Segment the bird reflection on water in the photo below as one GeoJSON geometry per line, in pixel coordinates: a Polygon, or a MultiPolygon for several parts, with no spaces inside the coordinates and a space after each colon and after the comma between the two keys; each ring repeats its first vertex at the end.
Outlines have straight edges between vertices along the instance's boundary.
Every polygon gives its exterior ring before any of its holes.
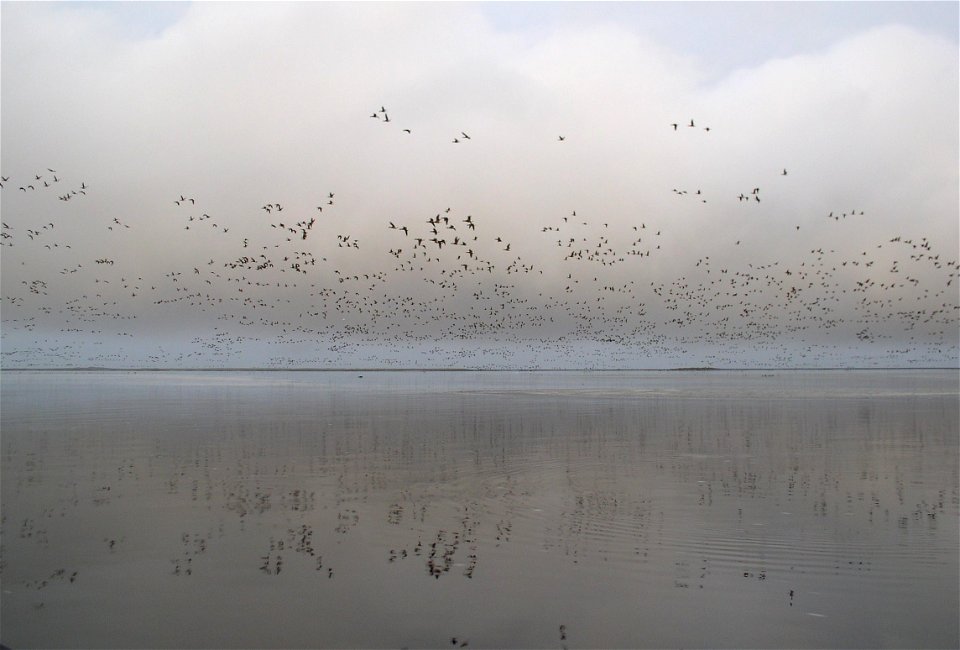
{"type": "Polygon", "coordinates": [[[113,639],[114,645],[137,645],[146,612],[161,608],[181,625],[154,634],[153,643],[209,646],[266,645],[442,645],[452,637],[475,646],[541,646],[559,641],[592,646],[691,645],[706,632],[737,645],[774,645],[784,624],[793,628],[792,646],[822,637],[825,620],[838,646],[862,638],[865,612],[879,613],[915,646],[949,642],[955,601],[957,519],[955,378],[949,373],[363,373],[336,373],[15,373],[2,377],[4,558],[5,642],[25,646],[27,638],[62,647],[73,639],[113,639]],[[107,634],[96,612],[111,611],[139,624],[107,634]],[[284,618],[284,631],[269,636],[256,611],[284,618]],[[701,624],[675,625],[684,612],[714,612],[701,624]],[[27,407],[39,390],[50,406],[41,414],[27,407]],[[603,612],[604,627],[583,602],[585,592],[603,612]],[[229,592],[241,612],[211,594],[229,592]],[[523,633],[503,625],[518,618],[525,621],[523,633]],[[730,624],[748,611],[751,625],[730,624]]]}

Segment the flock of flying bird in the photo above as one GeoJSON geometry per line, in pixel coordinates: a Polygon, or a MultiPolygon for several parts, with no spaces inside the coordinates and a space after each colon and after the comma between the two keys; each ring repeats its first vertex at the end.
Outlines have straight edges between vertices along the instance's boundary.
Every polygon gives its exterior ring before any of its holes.
{"type": "MultiPolygon", "coordinates": [[[[146,222],[104,214],[78,228],[70,209],[47,201],[94,200],[98,189],[49,168],[22,178],[3,176],[4,205],[3,209],[3,366],[242,366],[251,349],[277,350],[258,366],[395,365],[477,367],[643,366],[643,358],[669,366],[690,358],[692,349],[705,350],[697,365],[736,365],[827,366],[850,364],[849,348],[873,345],[863,363],[954,365],[959,344],[956,246],[944,251],[924,235],[872,230],[862,209],[824,210],[824,221],[831,224],[811,246],[792,246],[792,259],[771,259],[740,245],[750,232],[716,243],[718,255],[690,259],[686,274],[668,274],[684,256],[672,231],[676,220],[648,216],[625,224],[623,218],[578,215],[576,209],[544,218],[528,234],[519,223],[508,232],[498,231],[487,216],[447,206],[424,210],[421,218],[369,217],[344,216],[333,191],[325,191],[307,208],[273,198],[243,215],[221,215],[200,197],[177,192],[170,200],[169,219],[181,225],[177,241],[168,243],[171,263],[193,254],[192,262],[153,276],[131,251],[158,236],[146,222]],[[148,353],[128,342],[169,328],[174,320],[191,340],[174,353],[155,344],[148,353]],[[838,251],[837,238],[858,241],[859,252],[838,251]],[[148,230],[137,243],[116,237],[148,230]],[[81,236],[102,227],[112,238],[81,236]],[[837,231],[846,220],[856,221],[856,231],[837,231]]],[[[744,203],[761,210],[760,186],[729,194],[725,210],[744,203]]],[[[701,189],[672,188],[677,198],[708,202],[701,189]]],[[[689,128],[710,132],[692,119],[667,125],[674,133],[689,128]]],[[[787,168],[771,169],[769,183],[789,182],[787,168]]],[[[369,117],[393,125],[384,106],[369,117]]],[[[781,240],[802,227],[793,223],[776,234],[781,240]]],[[[451,138],[457,144],[473,140],[465,130],[451,138]]]]}

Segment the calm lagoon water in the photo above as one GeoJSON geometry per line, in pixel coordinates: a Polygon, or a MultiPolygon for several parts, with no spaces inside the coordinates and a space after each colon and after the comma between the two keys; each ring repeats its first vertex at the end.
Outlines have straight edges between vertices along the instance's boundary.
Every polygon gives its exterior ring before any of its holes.
{"type": "Polygon", "coordinates": [[[159,648],[444,647],[603,647],[958,647],[958,425],[960,381],[955,371],[766,372],[4,372],[0,380],[2,515],[0,640],[10,647],[159,648]]]}

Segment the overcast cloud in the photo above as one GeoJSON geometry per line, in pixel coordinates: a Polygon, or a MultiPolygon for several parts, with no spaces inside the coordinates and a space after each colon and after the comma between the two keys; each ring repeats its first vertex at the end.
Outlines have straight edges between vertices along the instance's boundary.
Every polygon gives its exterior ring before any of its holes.
{"type": "Polygon", "coordinates": [[[958,56],[956,3],[537,4],[371,3],[2,3],[2,11],[2,306],[2,366],[418,366],[423,367],[958,366],[958,56]]]}

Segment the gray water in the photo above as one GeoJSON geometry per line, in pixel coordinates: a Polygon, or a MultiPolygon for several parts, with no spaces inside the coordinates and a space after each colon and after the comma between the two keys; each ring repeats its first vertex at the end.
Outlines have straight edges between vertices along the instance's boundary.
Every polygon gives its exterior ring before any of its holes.
{"type": "Polygon", "coordinates": [[[4,372],[1,378],[2,518],[0,640],[8,646],[105,648],[486,647],[958,647],[958,374],[953,371],[766,372],[4,372]]]}

